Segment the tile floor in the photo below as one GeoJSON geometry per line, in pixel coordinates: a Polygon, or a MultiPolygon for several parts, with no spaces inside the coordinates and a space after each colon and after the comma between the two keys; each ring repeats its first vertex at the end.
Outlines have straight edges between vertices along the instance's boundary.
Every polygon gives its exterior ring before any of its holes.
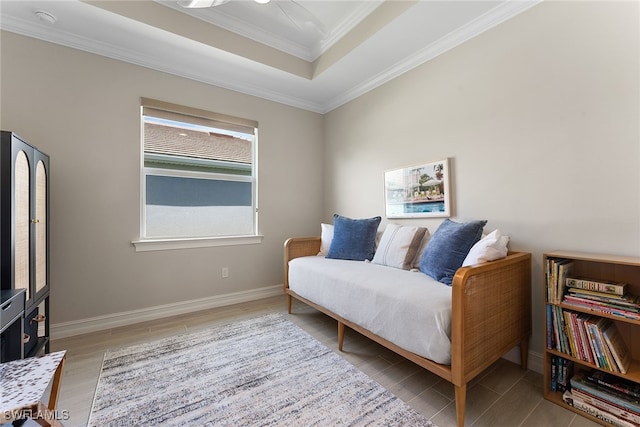
{"type": "MultiPolygon", "coordinates": [[[[286,304],[283,296],[177,316],[53,341],[51,351],[67,349],[67,356],[58,409],[68,411],[70,419],[63,422],[66,427],[86,426],[104,354],[107,349],[122,347],[171,335],[276,311],[286,313],[286,304]]],[[[466,425],[481,427],[509,427],[513,426],[532,427],[593,427],[597,424],[549,402],[542,398],[542,375],[532,371],[524,371],[514,363],[501,359],[474,380],[467,390],[466,425]]],[[[353,331],[347,329],[344,351],[341,355],[441,427],[455,426],[454,386],[353,331]]],[[[337,326],[334,320],[301,303],[294,302],[294,314],[288,317],[317,339],[337,352],[337,326]]]]}

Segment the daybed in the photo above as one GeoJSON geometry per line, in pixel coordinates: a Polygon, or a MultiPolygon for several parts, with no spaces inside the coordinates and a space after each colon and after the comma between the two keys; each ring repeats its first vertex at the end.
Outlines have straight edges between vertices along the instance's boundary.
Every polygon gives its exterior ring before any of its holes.
{"type": "Polygon", "coordinates": [[[289,238],[284,244],[284,285],[290,315],[293,297],[336,319],[338,323],[338,346],[342,352],[345,326],[353,329],[452,383],[455,388],[457,424],[464,426],[466,387],[470,381],[511,349],[519,345],[522,369],[527,367],[528,340],[531,333],[531,254],[522,252],[509,252],[504,258],[456,269],[451,286],[440,283],[419,271],[390,267],[369,262],[327,258],[318,255],[321,247],[321,237],[289,238]],[[423,319],[422,306],[431,306],[434,301],[446,306],[427,309],[431,315],[423,319]]]}

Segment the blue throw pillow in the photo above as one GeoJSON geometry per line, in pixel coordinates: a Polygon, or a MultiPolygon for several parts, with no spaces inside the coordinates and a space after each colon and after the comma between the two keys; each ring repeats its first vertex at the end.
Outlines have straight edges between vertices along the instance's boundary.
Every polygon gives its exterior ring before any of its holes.
{"type": "Polygon", "coordinates": [[[457,269],[461,267],[463,262],[473,245],[480,240],[486,220],[457,223],[446,218],[432,236],[426,248],[420,261],[419,268],[422,272],[447,285],[451,285],[452,281],[457,269]]]}
{"type": "Polygon", "coordinates": [[[372,260],[375,250],[375,241],[378,227],[381,221],[381,216],[367,219],[353,219],[334,214],[334,235],[326,258],[353,260],[372,260]]]}

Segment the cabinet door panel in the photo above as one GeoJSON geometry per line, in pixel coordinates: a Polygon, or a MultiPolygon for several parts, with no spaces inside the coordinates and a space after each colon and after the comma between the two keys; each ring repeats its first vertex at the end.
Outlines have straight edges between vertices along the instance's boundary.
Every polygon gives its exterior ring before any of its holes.
{"type": "Polygon", "coordinates": [[[36,192],[35,199],[35,217],[34,221],[35,227],[35,287],[36,294],[47,285],[47,171],[43,161],[38,161],[36,168],[35,177],[36,192]]]}
{"type": "Polygon", "coordinates": [[[15,273],[14,285],[16,289],[26,289],[26,299],[31,298],[29,286],[30,276],[30,190],[30,166],[27,154],[22,150],[17,153],[15,160],[15,185],[14,189],[15,205],[14,210],[15,220],[15,224],[14,275],[15,273]]]}

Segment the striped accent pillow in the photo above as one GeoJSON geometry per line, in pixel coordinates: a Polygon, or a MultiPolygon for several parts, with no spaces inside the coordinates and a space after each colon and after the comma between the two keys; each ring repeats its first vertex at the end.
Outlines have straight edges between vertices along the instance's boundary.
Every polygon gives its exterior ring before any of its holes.
{"type": "Polygon", "coordinates": [[[412,267],[412,263],[427,229],[424,227],[406,226],[402,226],[395,224],[388,224],[384,231],[372,261],[372,263],[408,270],[412,267]]]}

